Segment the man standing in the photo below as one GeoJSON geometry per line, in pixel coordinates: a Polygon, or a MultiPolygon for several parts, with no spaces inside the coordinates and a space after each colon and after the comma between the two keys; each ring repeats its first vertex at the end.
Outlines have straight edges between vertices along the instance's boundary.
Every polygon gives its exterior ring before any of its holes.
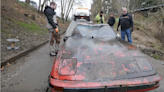
{"type": "Polygon", "coordinates": [[[119,19],[118,28],[117,26],[117,31],[120,31],[118,29],[121,24],[121,37],[124,41],[125,39],[125,35],[126,35],[128,39],[128,43],[129,41],[132,45],[131,33],[133,32],[133,20],[131,16],[132,15],[129,15],[126,8],[123,8],[122,10],[123,12],[119,19]]]}
{"type": "Polygon", "coordinates": [[[113,29],[114,23],[115,25],[115,20],[113,12],[112,14],[111,12],[110,17],[108,21],[109,27],[110,25],[113,29]]]}
{"type": "Polygon", "coordinates": [[[103,25],[104,21],[103,11],[101,11],[100,14],[97,15],[95,19],[96,22],[98,23],[102,23],[103,25]]]}
{"type": "Polygon", "coordinates": [[[58,27],[56,15],[56,12],[53,11],[56,9],[57,5],[55,2],[51,2],[50,5],[51,6],[46,6],[44,12],[47,18],[48,23],[47,26],[48,29],[50,33],[50,55],[52,56],[56,56],[56,52],[57,53],[59,49],[60,37],[58,27]],[[55,42],[53,41],[56,41],[56,44],[54,44],[55,42]]]}

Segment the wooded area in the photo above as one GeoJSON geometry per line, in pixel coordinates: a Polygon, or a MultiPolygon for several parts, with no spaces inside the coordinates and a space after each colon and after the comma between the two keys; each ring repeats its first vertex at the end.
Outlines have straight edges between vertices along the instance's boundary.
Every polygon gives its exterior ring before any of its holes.
{"type": "MultiPolygon", "coordinates": [[[[149,7],[159,5],[164,4],[164,0],[93,0],[92,8],[91,10],[93,19],[100,11],[104,11],[104,15],[107,17],[111,14],[109,13],[114,13],[116,15],[121,15],[122,12],[121,11],[122,7],[125,7],[129,10],[127,11],[132,13],[132,12],[137,9],[149,7]]],[[[145,16],[149,19],[147,20],[152,20],[156,21],[156,25],[152,25],[158,28],[156,35],[156,39],[157,37],[163,44],[164,42],[164,38],[163,40],[164,36],[164,8],[160,7],[162,8],[159,8],[155,11],[153,12],[152,10],[144,11],[149,16],[145,16]]]]}
{"type": "Polygon", "coordinates": [[[91,11],[93,15],[94,16],[102,10],[107,14],[108,14],[109,16],[110,12],[117,14],[115,13],[119,13],[121,12],[121,8],[124,7],[125,7],[129,10],[127,11],[134,11],[136,9],[147,7],[148,7],[161,4],[164,3],[164,0],[93,0],[94,4],[93,2],[91,11]]]}
{"type": "MultiPolygon", "coordinates": [[[[64,21],[68,21],[68,18],[70,14],[71,10],[73,10],[73,7],[76,6],[83,7],[82,3],[81,5],[82,0],[44,0],[42,4],[41,1],[43,0],[39,0],[38,11],[39,12],[43,13],[42,12],[44,11],[44,7],[47,5],[49,5],[49,3],[54,1],[55,2],[58,4],[57,7],[58,8],[60,8],[61,17],[64,24],[64,21]]],[[[31,0],[26,0],[26,4],[27,2],[29,5],[30,1],[31,0]]]]}

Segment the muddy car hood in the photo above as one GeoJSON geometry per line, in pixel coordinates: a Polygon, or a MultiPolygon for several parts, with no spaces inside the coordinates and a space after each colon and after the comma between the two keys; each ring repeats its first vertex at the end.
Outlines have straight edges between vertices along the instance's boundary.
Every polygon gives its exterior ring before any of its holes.
{"type": "Polygon", "coordinates": [[[154,68],[143,53],[142,52],[132,45],[118,38],[88,38],[83,37],[81,38],[69,37],[62,47],[57,57],[56,62],[54,67],[56,72],[56,73],[51,74],[53,77],[62,80],[78,80],[76,81],[82,80],[86,81],[95,80],[105,80],[109,79],[111,80],[124,79],[135,78],[153,75],[157,73],[156,72],[154,68]]]}

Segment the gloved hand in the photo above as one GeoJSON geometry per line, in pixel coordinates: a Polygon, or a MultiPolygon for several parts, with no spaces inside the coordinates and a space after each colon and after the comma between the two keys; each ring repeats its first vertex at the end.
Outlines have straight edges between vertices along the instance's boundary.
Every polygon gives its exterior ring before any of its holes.
{"type": "Polygon", "coordinates": [[[133,28],[130,29],[132,34],[133,31],[133,28]]]}
{"type": "Polygon", "coordinates": [[[55,28],[56,33],[58,33],[59,32],[58,28],[55,28]]]}

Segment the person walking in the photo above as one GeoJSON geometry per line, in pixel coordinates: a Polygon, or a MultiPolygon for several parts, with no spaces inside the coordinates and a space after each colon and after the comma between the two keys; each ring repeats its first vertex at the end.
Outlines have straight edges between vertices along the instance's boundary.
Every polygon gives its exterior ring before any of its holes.
{"type": "Polygon", "coordinates": [[[102,23],[103,25],[104,21],[104,18],[103,11],[102,11],[95,17],[95,21],[98,23],[102,23]]]}
{"type": "Polygon", "coordinates": [[[112,14],[111,12],[110,17],[108,21],[109,26],[111,26],[112,30],[114,28],[115,20],[113,12],[112,14]]]}
{"type": "Polygon", "coordinates": [[[119,26],[121,26],[121,37],[124,41],[125,39],[125,34],[127,36],[128,40],[128,42],[132,44],[132,41],[131,34],[133,31],[133,20],[131,16],[132,15],[129,15],[126,8],[123,8],[122,10],[122,14],[119,19],[119,22],[117,27],[117,31],[119,31],[119,26]]]}
{"type": "Polygon", "coordinates": [[[46,6],[44,11],[44,15],[45,14],[47,18],[47,23],[48,21],[47,25],[48,31],[49,29],[50,37],[50,55],[52,56],[56,56],[57,53],[59,49],[60,37],[58,27],[56,15],[56,12],[53,10],[56,10],[57,4],[55,2],[51,2],[50,5],[51,6],[46,6]]]}

